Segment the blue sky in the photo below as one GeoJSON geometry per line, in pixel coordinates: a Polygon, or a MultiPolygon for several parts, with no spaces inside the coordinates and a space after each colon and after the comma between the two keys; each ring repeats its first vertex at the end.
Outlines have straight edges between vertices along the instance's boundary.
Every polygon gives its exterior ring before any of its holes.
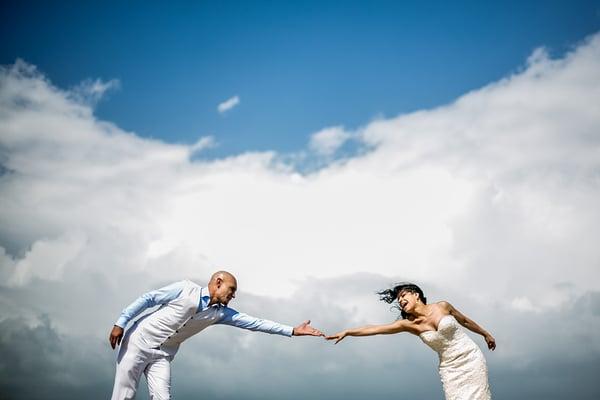
{"type": "Polygon", "coordinates": [[[463,94],[518,71],[534,48],[545,45],[553,55],[560,55],[600,27],[599,1],[429,2],[274,2],[125,2],[22,2],[4,3],[0,28],[0,64],[12,64],[18,57],[36,66],[58,87],[69,88],[88,78],[119,79],[120,89],[114,90],[97,106],[96,115],[138,135],[179,143],[193,143],[202,136],[213,135],[219,145],[204,155],[211,158],[257,150],[296,151],[306,145],[309,135],[328,126],[342,125],[351,130],[379,116],[392,116],[447,103],[463,94]],[[216,109],[218,104],[236,95],[241,99],[239,106],[222,116],[216,109]]]}

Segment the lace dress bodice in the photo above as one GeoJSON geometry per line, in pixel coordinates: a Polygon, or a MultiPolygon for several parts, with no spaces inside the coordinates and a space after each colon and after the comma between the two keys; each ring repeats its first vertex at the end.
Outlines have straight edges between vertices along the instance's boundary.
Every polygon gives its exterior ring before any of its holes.
{"type": "Polygon", "coordinates": [[[482,352],[474,341],[467,335],[453,316],[445,315],[439,322],[437,331],[425,331],[419,335],[422,341],[439,354],[439,371],[447,400],[491,400],[491,395],[488,382],[486,362],[482,352]]]}

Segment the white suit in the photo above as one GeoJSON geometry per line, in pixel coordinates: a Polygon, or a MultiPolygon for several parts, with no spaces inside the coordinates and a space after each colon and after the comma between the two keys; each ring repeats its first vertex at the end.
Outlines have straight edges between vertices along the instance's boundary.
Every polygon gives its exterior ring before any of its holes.
{"type": "Polygon", "coordinates": [[[134,399],[141,375],[145,374],[147,380],[151,399],[170,399],[170,364],[183,341],[213,324],[225,324],[256,331],[291,336],[293,331],[293,327],[249,316],[222,305],[207,306],[210,300],[208,288],[202,287],[188,280],[184,280],[154,291],[146,293],[124,309],[116,324],[124,328],[131,319],[149,307],[161,304],[159,309],[138,319],[124,335],[118,355],[115,380],[112,396],[112,400],[134,399]]]}

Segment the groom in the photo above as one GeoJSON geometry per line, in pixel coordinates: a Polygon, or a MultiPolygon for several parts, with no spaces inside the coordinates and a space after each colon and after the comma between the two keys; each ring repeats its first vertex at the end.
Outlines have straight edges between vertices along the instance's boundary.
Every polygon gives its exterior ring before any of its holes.
{"type": "Polygon", "coordinates": [[[183,341],[213,324],[225,324],[245,329],[287,336],[324,336],[320,331],[310,326],[310,321],[306,321],[296,327],[287,326],[272,321],[256,318],[227,307],[228,303],[234,298],[237,288],[236,278],[230,273],[225,271],[218,271],[212,275],[207,287],[202,287],[188,280],[184,280],[144,294],[124,309],[110,333],[109,340],[113,350],[116,345],[121,345],[117,359],[116,374],[112,396],[112,400],[134,399],[142,372],[146,375],[151,399],[170,399],[170,364],[183,341]],[[162,305],[158,309],[136,320],[124,336],[124,328],[131,320],[145,310],[156,305],[162,305]]]}

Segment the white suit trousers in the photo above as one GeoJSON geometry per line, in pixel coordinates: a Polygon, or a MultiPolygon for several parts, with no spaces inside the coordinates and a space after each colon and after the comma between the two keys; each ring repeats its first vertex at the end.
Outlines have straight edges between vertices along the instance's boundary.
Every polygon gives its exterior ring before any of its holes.
{"type": "Polygon", "coordinates": [[[111,400],[125,400],[134,399],[136,394],[142,373],[146,376],[149,390],[150,399],[155,400],[166,400],[171,399],[170,363],[174,357],[159,349],[149,349],[144,347],[138,335],[134,332],[130,335],[125,335],[120,348],[117,360],[115,379],[111,400]]]}

